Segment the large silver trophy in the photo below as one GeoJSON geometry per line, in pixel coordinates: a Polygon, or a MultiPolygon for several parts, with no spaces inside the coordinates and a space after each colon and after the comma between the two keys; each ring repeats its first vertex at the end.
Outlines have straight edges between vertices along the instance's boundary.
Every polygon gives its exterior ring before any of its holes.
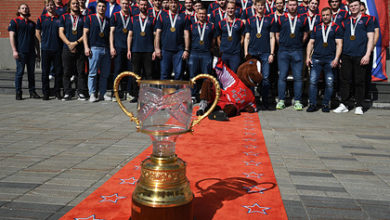
{"type": "Polygon", "coordinates": [[[132,220],[146,219],[171,220],[193,220],[193,211],[192,206],[193,194],[190,188],[189,182],[186,176],[186,163],[175,155],[175,147],[176,141],[179,135],[192,131],[192,127],[197,124],[211,113],[216,105],[220,95],[220,89],[218,81],[213,77],[207,74],[201,74],[188,81],[166,80],[142,80],[137,74],[130,72],[122,72],[116,79],[114,83],[114,93],[120,107],[129,118],[136,123],[137,130],[150,136],[153,144],[153,152],[151,156],[143,161],[141,165],[141,175],[132,196],[132,220]],[[192,115],[193,107],[191,96],[191,88],[199,78],[205,78],[211,80],[215,87],[216,97],[210,109],[203,115],[198,117],[194,120],[192,115]],[[136,78],[140,87],[139,92],[137,112],[137,117],[126,109],[120,100],[118,93],[119,84],[122,78],[128,76],[136,78]]]}

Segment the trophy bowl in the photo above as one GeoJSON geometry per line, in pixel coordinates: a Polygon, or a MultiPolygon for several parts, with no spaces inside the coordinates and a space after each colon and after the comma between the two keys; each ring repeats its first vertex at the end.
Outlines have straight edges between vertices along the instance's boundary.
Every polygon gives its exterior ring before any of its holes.
{"type": "Polygon", "coordinates": [[[141,175],[132,196],[132,220],[145,219],[167,219],[171,220],[180,219],[193,219],[192,201],[193,197],[189,182],[186,176],[186,163],[175,155],[175,147],[176,141],[179,135],[192,131],[192,127],[197,124],[211,113],[216,105],[220,95],[220,89],[218,81],[210,75],[206,74],[200,74],[189,81],[167,80],[142,80],[137,74],[130,72],[123,72],[115,79],[114,86],[114,92],[118,104],[125,114],[129,116],[131,121],[135,121],[137,131],[147,134],[151,137],[153,148],[152,155],[141,163],[141,175]],[[193,105],[191,97],[191,89],[195,83],[200,78],[210,79],[214,83],[216,94],[215,99],[209,110],[202,115],[192,120],[193,105]],[[118,90],[121,78],[128,76],[136,78],[139,85],[139,93],[137,111],[137,117],[125,108],[119,97],[118,90]]]}

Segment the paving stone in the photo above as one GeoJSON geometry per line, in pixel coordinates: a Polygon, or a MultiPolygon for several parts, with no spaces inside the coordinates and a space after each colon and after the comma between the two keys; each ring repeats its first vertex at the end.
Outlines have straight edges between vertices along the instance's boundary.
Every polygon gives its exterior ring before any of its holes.
{"type": "Polygon", "coordinates": [[[14,218],[33,219],[45,219],[51,215],[51,213],[46,212],[42,212],[30,210],[19,210],[3,208],[0,208],[0,215],[2,219],[5,218],[10,218],[16,219],[14,218]]]}

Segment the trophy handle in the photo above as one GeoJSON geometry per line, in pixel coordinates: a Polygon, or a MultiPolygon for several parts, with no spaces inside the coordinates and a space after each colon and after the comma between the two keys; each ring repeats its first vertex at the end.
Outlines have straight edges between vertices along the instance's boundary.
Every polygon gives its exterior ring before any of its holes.
{"type": "Polygon", "coordinates": [[[139,129],[140,127],[140,123],[137,117],[135,117],[133,113],[127,110],[120,99],[118,92],[120,82],[122,79],[123,78],[129,76],[129,77],[133,77],[136,79],[137,83],[141,80],[141,77],[136,74],[135,73],[126,71],[119,74],[116,78],[114,82],[114,94],[116,99],[119,106],[122,110],[130,119],[130,121],[134,121],[136,124],[136,128],[139,129]]]}
{"type": "Polygon", "coordinates": [[[219,83],[216,78],[208,74],[199,74],[190,80],[192,84],[195,84],[197,79],[204,78],[210,79],[213,82],[215,90],[215,99],[208,111],[207,111],[202,115],[197,117],[192,123],[191,128],[197,124],[206,117],[213,111],[216,106],[219,99],[221,93],[220,91],[220,87],[219,83]]]}

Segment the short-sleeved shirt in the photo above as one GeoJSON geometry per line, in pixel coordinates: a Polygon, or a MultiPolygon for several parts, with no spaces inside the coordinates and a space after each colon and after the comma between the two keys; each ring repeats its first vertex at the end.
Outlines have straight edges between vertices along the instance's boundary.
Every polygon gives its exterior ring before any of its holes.
{"type": "MultiPolygon", "coordinates": [[[[305,14],[307,13],[309,9],[308,6],[304,6],[303,4],[300,4],[297,9],[298,14],[305,14]]],[[[319,14],[319,10],[317,7],[317,11],[316,9],[315,14],[319,14]]]]}
{"type": "Polygon", "coordinates": [[[91,14],[94,14],[93,10],[89,8],[87,8],[82,12],[80,13],[84,16],[87,16],[91,14]]]}
{"type": "MultiPolygon", "coordinates": [[[[71,42],[77,41],[83,35],[84,21],[85,17],[81,15],[77,17],[75,16],[73,16],[76,27],[77,27],[74,33],[73,28],[71,17],[72,15],[68,13],[66,13],[60,17],[60,23],[59,27],[65,28],[64,29],[64,33],[67,39],[71,42]]],[[[65,44],[63,44],[64,49],[69,47],[65,44]]]]}
{"type": "MultiPolygon", "coordinates": [[[[218,8],[217,9],[213,11],[210,17],[210,22],[214,23],[216,25],[222,20],[226,18],[227,14],[226,11],[224,12],[218,8]]],[[[241,8],[236,8],[235,13],[235,17],[237,18],[241,18],[242,10],[241,8]]]]}
{"type": "MultiPolygon", "coordinates": [[[[308,31],[307,23],[307,19],[306,17],[301,15],[297,15],[297,19],[295,30],[294,32],[295,36],[291,38],[291,31],[289,21],[288,13],[286,13],[282,16],[278,17],[278,20],[275,26],[275,31],[280,33],[279,40],[279,50],[281,51],[302,50],[303,50],[303,38],[304,32],[308,31]]],[[[292,23],[294,23],[294,19],[292,19],[292,23]]]]}
{"type": "Polygon", "coordinates": [[[130,7],[132,17],[133,16],[138,15],[140,12],[140,10],[137,4],[134,4],[134,5],[130,7]]]}
{"type": "Polygon", "coordinates": [[[24,18],[20,16],[16,18],[11,20],[9,25],[8,27],[8,31],[12,31],[15,32],[15,42],[16,48],[19,53],[34,53],[35,51],[35,34],[36,24],[32,21],[28,19],[24,19],[24,18]]]}
{"type": "MultiPolygon", "coordinates": [[[[330,29],[327,41],[327,44],[324,48],[324,40],[322,34],[322,23],[315,26],[313,30],[310,35],[310,39],[314,39],[314,49],[312,57],[313,59],[326,60],[333,60],[336,54],[336,39],[343,39],[343,29],[334,22],[330,23],[330,29]]],[[[324,29],[326,35],[327,29],[328,31],[329,26],[325,25],[324,24],[325,31],[324,29]]]]}
{"type": "Polygon", "coordinates": [[[211,48],[212,44],[212,41],[215,36],[216,32],[215,31],[215,25],[212,23],[207,22],[202,25],[199,21],[190,25],[191,35],[191,52],[209,52],[211,48]],[[206,25],[204,35],[203,42],[201,45],[200,40],[200,35],[198,27],[199,27],[201,32],[203,29],[204,25],[206,25]]]}
{"type": "Polygon", "coordinates": [[[374,29],[380,28],[380,26],[378,20],[375,16],[369,16],[371,17],[373,21],[374,29]]]}
{"type": "Polygon", "coordinates": [[[266,0],[265,5],[265,11],[266,9],[265,14],[268,15],[274,13],[275,8],[274,3],[275,5],[275,1],[272,1],[272,2],[270,5],[266,0]]]}
{"type": "Polygon", "coordinates": [[[98,14],[94,14],[87,16],[84,23],[84,28],[89,29],[88,40],[89,46],[92,47],[109,47],[109,34],[110,26],[109,21],[106,17],[105,19],[98,18],[98,14]],[[96,19],[100,19],[102,25],[103,27],[103,22],[105,22],[105,26],[103,32],[103,37],[100,36],[100,32],[101,32],[98,20],[96,19]]]}
{"type": "Polygon", "coordinates": [[[311,17],[310,16],[308,12],[305,13],[301,15],[307,18],[307,23],[308,27],[306,28],[310,31],[311,31],[310,29],[310,25],[309,18],[311,22],[313,20],[314,20],[314,24],[311,24],[314,26],[312,26],[313,28],[320,23],[321,23],[321,16],[318,14],[316,14],[311,17]],[[315,16],[315,21],[314,19],[315,16]]]}
{"type": "Polygon", "coordinates": [[[252,6],[253,4],[252,0],[242,0],[244,2],[240,2],[242,1],[240,0],[236,0],[236,5],[237,7],[235,8],[241,8],[243,12],[246,8],[247,8],[252,6]],[[245,3],[246,3],[246,7],[244,8],[245,3]]]}
{"type": "MultiPolygon", "coordinates": [[[[66,6],[61,6],[57,7],[56,5],[55,10],[56,14],[60,16],[66,13],[67,13],[67,6],[65,5],[66,6]]],[[[46,9],[46,8],[45,6],[41,14],[42,15],[44,15],[48,13],[46,9]]]]}
{"type": "Polygon", "coordinates": [[[41,30],[41,50],[54,51],[61,49],[62,43],[62,42],[59,37],[58,29],[60,25],[60,20],[58,16],[58,15],[52,17],[48,14],[44,14],[46,15],[41,15],[37,20],[37,24],[36,28],[37,30],[41,30]]]}
{"type": "Polygon", "coordinates": [[[128,16],[124,15],[119,11],[120,12],[115,12],[112,16],[110,20],[110,27],[115,27],[114,36],[114,47],[117,49],[127,49],[127,41],[128,31],[130,28],[130,18],[131,20],[130,13],[128,16]],[[124,26],[128,18],[129,20],[127,26],[124,26]],[[122,20],[121,13],[123,17],[125,23],[124,24],[122,20]],[[123,30],[126,29],[125,31],[123,30]]]}
{"type": "Polygon", "coordinates": [[[255,8],[252,6],[247,8],[246,8],[241,15],[241,19],[243,20],[247,20],[249,18],[253,16],[255,16],[256,12],[255,8]]]}
{"type": "Polygon", "coordinates": [[[95,0],[93,1],[89,1],[88,6],[87,7],[93,12],[90,14],[95,14],[96,12],[97,1],[95,0]]]}
{"type": "Polygon", "coordinates": [[[346,19],[347,19],[348,16],[348,12],[347,11],[340,8],[338,12],[338,13],[332,15],[332,21],[339,25],[340,27],[341,25],[341,23],[346,19]]]}
{"type": "MultiPolygon", "coordinates": [[[[136,15],[131,18],[130,25],[130,29],[133,33],[131,51],[134,52],[153,52],[154,50],[154,37],[153,33],[155,28],[154,28],[156,20],[157,19],[153,17],[153,14],[148,14],[147,20],[148,18],[148,20],[145,27],[145,35],[141,37],[141,33],[140,16],[136,15]]],[[[144,23],[146,19],[143,19],[142,22],[144,23]]]]}
{"type": "Polygon", "coordinates": [[[368,40],[367,33],[372,32],[374,32],[374,23],[372,18],[368,15],[362,15],[361,18],[356,26],[355,33],[355,40],[350,40],[351,34],[351,19],[349,18],[352,18],[353,25],[355,25],[356,21],[356,20],[351,17],[350,17],[343,21],[342,24],[343,29],[344,27],[343,49],[343,54],[351,56],[364,56],[366,52],[368,40]]]}
{"type": "Polygon", "coordinates": [[[227,22],[227,19],[224,19],[218,23],[218,25],[216,29],[217,31],[217,36],[220,36],[221,40],[220,45],[220,52],[224,53],[233,54],[237,54],[241,52],[241,38],[244,34],[245,28],[244,22],[241,19],[235,18],[235,23],[232,29],[232,41],[228,41],[228,34],[227,25],[232,28],[232,23],[227,22]]]}
{"type": "Polygon", "coordinates": [[[256,36],[258,32],[257,28],[257,24],[256,20],[258,20],[258,23],[260,27],[261,21],[257,16],[253,16],[248,19],[247,20],[245,27],[245,33],[249,33],[250,34],[250,38],[249,42],[248,51],[250,55],[258,55],[266,53],[270,53],[270,33],[273,32],[274,22],[274,18],[266,14],[263,18],[263,25],[260,33],[261,37],[259,38],[256,36]]]}
{"type": "Polygon", "coordinates": [[[210,17],[212,13],[215,9],[216,9],[220,7],[220,4],[219,6],[218,1],[217,1],[210,3],[207,10],[207,13],[210,17]]]}
{"type": "MultiPolygon", "coordinates": [[[[177,19],[174,27],[175,29],[173,32],[171,29],[171,24],[168,10],[163,10],[156,22],[156,29],[162,29],[161,36],[161,44],[163,50],[174,51],[184,50],[184,30],[188,30],[190,22],[189,17],[183,13],[178,13],[177,19]]],[[[172,13],[172,22],[173,22],[176,14],[172,13]]]]}

